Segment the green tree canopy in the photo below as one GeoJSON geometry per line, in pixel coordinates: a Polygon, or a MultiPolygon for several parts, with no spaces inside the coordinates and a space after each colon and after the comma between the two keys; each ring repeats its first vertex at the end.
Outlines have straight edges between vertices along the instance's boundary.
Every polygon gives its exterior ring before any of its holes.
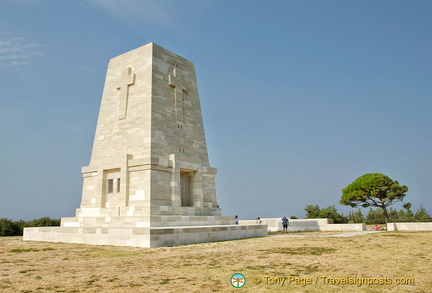
{"type": "Polygon", "coordinates": [[[39,219],[35,219],[31,221],[26,222],[26,227],[38,227],[55,226],[60,226],[60,220],[56,219],[52,219],[48,217],[43,217],[39,219]]]}
{"type": "Polygon", "coordinates": [[[0,219],[0,236],[13,236],[14,234],[14,230],[13,225],[11,220],[5,218],[1,218],[3,219],[0,219]]]}
{"type": "Polygon", "coordinates": [[[355,212],[349,212],[348,218],[350,223],[363,223],[365,219],[362,213],[360,208],[355,212]]]}
{"type": "MultiPolygon", "coordinates": [[[[377,207],[382,209],[387,224],[389,221],[389,215],[387,211],[387,207],[397,202],[402,202],[408,190],[408,187],[404,185],[400,185],[397,181],[391,179],[387,176],[379,173],[369,173],[361,176],[342,190],[342,195],[340,203],[344,205],[348,205],[352,207],[377,207]]],[[[411,204],[406,203],[403,208],[410,208],[411,204]]]]}
{"type": "Polygon", "coordinates": [[[28,222],[21,220],[17,221],[13,221],[9,219],[4,218],[0,219],[0,236],[23,236],[23,227],[35,227],[56,226],[60,226],[60,220],[54,219],[50,219],[48,216],[43,218],[37,219],[28,222]]]}
{"type": "Polygon", "coordinates": [[[432,217],[427,213],[426,209],[422,206],[420,206],[420,207],[416,212],[414,216],[414,220],[417,222],[425,222],[432,221],[432,217]]]}
{"type": "Polygon", "coordinates": [[[306,211],[306,218],[319,218],[320,209],[318,205],[314,205],[310,204],[309,206],[308,204],[304,210],[306,211]]]}
{"type": "Polygon", "coordinates": [[[384,212],[380,209],[377,209],[375,210],[371,208],[370,208],[365,220],[366,224],[370,225],[375,224],[383,224],[385,223],[385,219],[383,213],[384,212]]]}
{"type": "Polygon", "coordinates": [[[320,209],[318,205],[307,205],[305,209],[306,213],[306,217],[307,219],[318,218],[325,218],[330,219],[331,224],[332,223],[344,223],[348,222],[348,218],[344,215],[338,213],[336,208],[334,207],[336,206],[331,206],[321,209],[320,209]]]}

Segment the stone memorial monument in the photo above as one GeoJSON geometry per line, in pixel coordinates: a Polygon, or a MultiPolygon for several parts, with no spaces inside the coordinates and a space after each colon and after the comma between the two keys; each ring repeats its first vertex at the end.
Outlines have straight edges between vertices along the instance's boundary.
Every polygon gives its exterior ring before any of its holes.
{"type": "Polygon", "coordinates": [[[108,67],[94,141],[90,164],[82,168],[83,186],[81,205],[74,218],[61,218],[61,227],[24,228],[24,240],[80,243],[107,245],[147,247],[165,246],[263,236],[267,235],[267,225],[234,225],[234,217],[223,217],[216,198],[215,181],[216,169],[210,166],[208,157],[196,77],[193,63],[155,44],[151,43],[111,59],[108,67]]]}

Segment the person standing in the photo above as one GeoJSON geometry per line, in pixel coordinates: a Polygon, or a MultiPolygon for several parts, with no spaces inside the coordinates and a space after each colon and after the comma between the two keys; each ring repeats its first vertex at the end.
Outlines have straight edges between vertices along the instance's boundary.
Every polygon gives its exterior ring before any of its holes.
{"type": "Polygon", "coordinates": [[[287,217],[285,216],[281,219],[282,221],[283,229],[283,233],[288,233],[288,227],[289,221],[287,217]]]}
{"type": "Polygon", "coordinates": [[[234,219],[235,217],[235,224],[238,225],[239,223],[239,219],[238,215],[235,215],[234,219]]]}

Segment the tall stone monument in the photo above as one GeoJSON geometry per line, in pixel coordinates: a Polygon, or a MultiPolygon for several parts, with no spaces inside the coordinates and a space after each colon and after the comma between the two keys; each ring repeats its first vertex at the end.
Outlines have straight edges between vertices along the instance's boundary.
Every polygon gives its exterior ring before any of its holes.
{"type": "Polygon", "coordinates": [[[221,216],[221,210],[217,203],[215,185],[216,169],[210,166],[208,157],[195,71],[193,63],[155,44],[151,43],[111,59],[108,68],[96,130],[90,164],[82,168],[83,186],[81,205],[74,218],[62,218],[60,227],[25,228],[23,240],[29,240],[146,247],[164,246],[262,236],[267,235],[267,227],[259,225],[240,226],[234,225],[233,218],[221,216]]]}

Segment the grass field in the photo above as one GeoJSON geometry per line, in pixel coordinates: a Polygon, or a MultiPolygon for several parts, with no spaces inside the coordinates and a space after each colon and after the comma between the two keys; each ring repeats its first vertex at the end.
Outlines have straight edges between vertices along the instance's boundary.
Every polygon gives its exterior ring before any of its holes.
{"type": "Polygon", "coordinates": [[[321,237],[329,234],[313,233],[290,233],[291,238],[280,235],[260,238],[159,248],[138,248],[38,242],[25,242],[19,237],[0,237],[0,292],[180,292],[184,293],[197,292],[403,292],[432,292],[432,232],[382,232],[351,237],[321,237]],[[234,273],[242,273],[247,280],[243,288],[235,288],[229,283],[234,273]],[[372,284],[355,284],[355,282],[371,282],[372,284]]]}

